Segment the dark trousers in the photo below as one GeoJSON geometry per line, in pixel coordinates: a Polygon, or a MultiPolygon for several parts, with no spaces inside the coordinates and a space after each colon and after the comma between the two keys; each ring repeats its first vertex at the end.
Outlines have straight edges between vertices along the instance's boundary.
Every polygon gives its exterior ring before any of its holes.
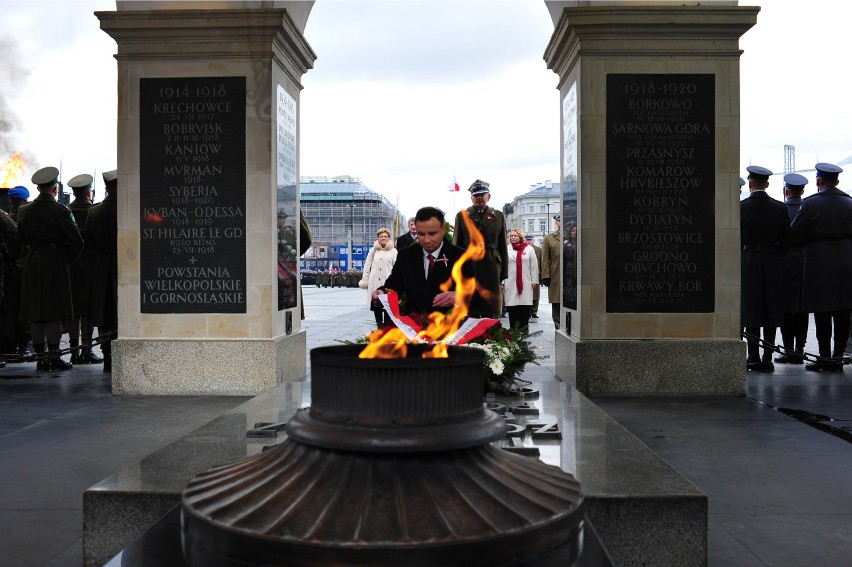
{"type": "Polygon", "coordinates": [[[561,308],[560,310],[561,304],[559,303],[551,303],[552,311],[552,319],[557,330],[560,328],[560,322],[561,308]]]}
{"type": "Polygon", "coordinates": [[[784,314],[784,322],[781,328],[781,332],[783,345],[788,352],[802,353],[805,347],[809,322],[809,318],[808,313],[789,312],[784,314]]]}
{"type": "Polygon", "coordinates": [[[377,327],[381,328],[391,321],[390,320],[386,313],[384,309],[380,307],[378,308],[371,307],[372,312],[373,311],[377,327]]]}
{"type": "MultiPolygon", "coordinates": [[[[750,361],[755,361],[760,360],[759,349],[759,345],[757,338],[760,337],[760,327],[745,327],[745,333],[755,338],[747,337],[747,356],[750,361]]],[[[770,362],[776,335],[776,327],[772,327],[763,327],[763,339],[765,343],[763,359],[770,362]]]]}
{"type": "Polygon", "coordinates": [[[507,306],[510,326],[511,328],[520,329],[524,329],[528,328],[530,316],[530,305],[517,305],[515,306],[507,306]]]}
{"type": "Polygon", "coordinates": [[[814,313],[814,317],[816,330],[816,335],[819,347],[819,355],[822,357],[839,357],[843,356],[850,332],[850,310],[841,310],[828,312],[814,313]],[[834,349],[832,350],[832,322],[834,329],[834,349]]]}

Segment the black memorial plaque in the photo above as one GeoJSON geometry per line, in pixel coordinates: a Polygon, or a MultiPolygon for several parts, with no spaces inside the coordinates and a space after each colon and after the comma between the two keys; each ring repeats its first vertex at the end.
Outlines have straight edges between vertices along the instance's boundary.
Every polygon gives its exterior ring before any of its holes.
{"type": "Polygon", "coordinates": [[[246,158],[245,77],[200,77],[196,78],[140,78],[140,117],[141,313],[246,313],[246,158]]]}
{"type": "Polygon", "coordinates": [[[715,77],[711,74],[609,74],[607,78],[606,182],[607,229],[606,234],[607,312],[630,312],[693,313],[714,311],[715,240],[715,77]]]}

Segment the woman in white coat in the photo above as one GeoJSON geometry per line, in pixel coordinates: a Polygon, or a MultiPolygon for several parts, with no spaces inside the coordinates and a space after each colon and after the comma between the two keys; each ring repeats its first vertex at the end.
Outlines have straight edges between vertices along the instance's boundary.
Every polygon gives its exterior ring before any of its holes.
{"type": "Polygon", "coordinates": [[[508,260],[508,278],[502,282],[504,304],[507,308],[511,328],[527,330],[533,302],[533,289],[538,286],[539,277],[538,270],[538,264],[533,247],[525,242],[523,230],[514,227],[509,233],[508,260]]]}
{"type": "MultiPolygon", "coordinates": [[[[359,283],[359,287],[368,290],[368,298],[372,297],[373,291],[382,286],[389,275],[396,260],[398,251],[394,248],[389,229],[382,227],[377,232],[377,239],[370,251],[364,265],[362,278],[359,283]]],[[[382,327],[386,322],[384,310],[381,306],[374,307],[370,298],[370,308],[374,313],[377,326],[382,327]]]]}

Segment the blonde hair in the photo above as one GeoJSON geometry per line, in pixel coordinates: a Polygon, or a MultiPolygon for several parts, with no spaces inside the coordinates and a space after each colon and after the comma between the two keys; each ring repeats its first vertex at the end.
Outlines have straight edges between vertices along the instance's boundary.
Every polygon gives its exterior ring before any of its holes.
{"type": "Polygon", "coordinates": [[[386,233],[390,239],[391,233],[390,235],[390,230],[387,228],[383,227],[378,229],[377,234],[376,232],[377,237],[381,235],[382,233],[386,233]]]}
{"type": "Polygon", "coordinates": [[[519,238],[521,241],[525,240],[525,235],[522,229],[518,228],[513,228],[509,230],[509,234],[510,236],[512,232],[516,232],[518,234],[519,238]]]}

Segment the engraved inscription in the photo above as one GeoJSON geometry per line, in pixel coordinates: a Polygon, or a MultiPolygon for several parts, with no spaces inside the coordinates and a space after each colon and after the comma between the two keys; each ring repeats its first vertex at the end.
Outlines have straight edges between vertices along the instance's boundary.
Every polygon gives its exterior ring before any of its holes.
{"type": "Polygon", "coordinates": [[[715,135],[715,77],[709,74],[631,75],[612,74],[607,76],[607,200],[607,312],[712,312],[714,308],[715,241],[714,235],[715,135]]]}
{"type": "Polygon", "coordinates": [[[140,78],[140,253],[141,275],[140,305],[142,313],[246,313],[246,248],[245,77],[204,77],[200,78],[140,78]]]}

